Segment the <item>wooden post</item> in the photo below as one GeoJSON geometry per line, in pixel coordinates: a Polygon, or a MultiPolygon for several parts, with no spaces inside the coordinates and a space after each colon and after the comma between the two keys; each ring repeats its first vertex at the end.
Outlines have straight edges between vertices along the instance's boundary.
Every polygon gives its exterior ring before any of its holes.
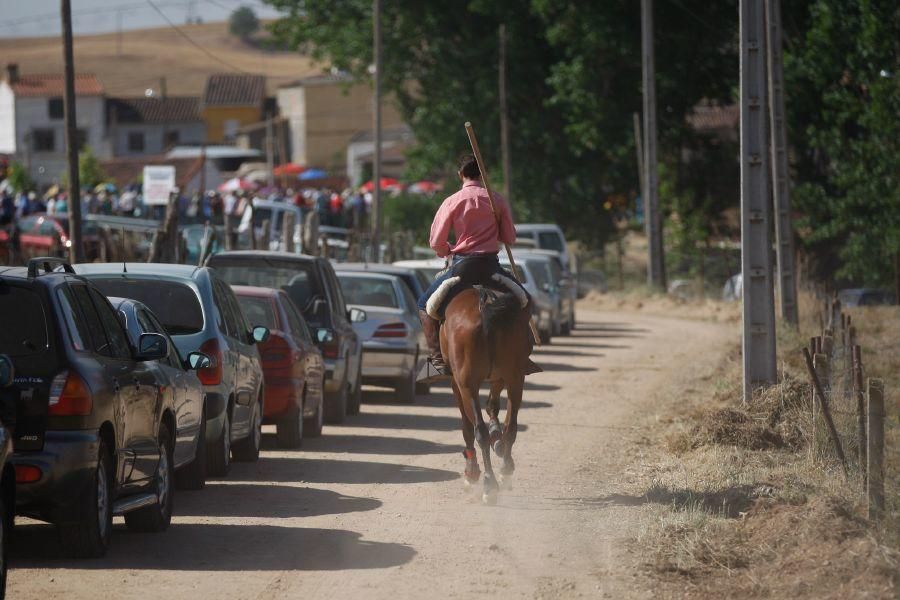
{"type": "Polygon", "coordinates": [[[65,146],[67,167],[67,186],[69,221],[69,236],[71,243],[69,259],[71,263],[79,263],[85,259],[82,232],[81,195],[79,176],[79,143],[77,131],[74,58],[71,7],[70,0],[60,0],[63,39],[64,83],[63,97],[64,105],[65,146]]]}
{"type": "MultiPolygon", "coordinates": [[[[271,223],[269,219],[264,219],[261,224],[262,233],[258,240],[253,232],[252,236],[253,244],[255,248],[263,250],[269,250],[269,245],[271,230],[271,223]]],[[[251,231],[255,230],[251,222],[251,224],[251,231]]]]}
{"type": "Polygon", "coordinates": [[[148,259],[148,263],[170,262],[174,262],[176,258],[177,230],[178,202],[177,194],[171,193],[169,199],[162,227],[155,232],[148,259]]]}
{"type": "Polygon", "coordinates": [[[860,346],[856,345],[852,347],[853,363],[853,376],[852,378],[854,391],[857,401],[858,448],[858,454],[859,466],[863,476],[864,486],[866,481],[867,453],[866,415],[865,392],[863,388],[863,371],[860,346]]]}
{"type": "Polygon", "coordinates": [[[868,431],[867,454],[867,493],[869,518],[874,519],[879,517],[884,511],[885,506],[883,472],[884,413],[883,382],[879,379],[869,378],[868,383],[868,431]]]}
{"type": "Polygon", "coordinates": [[[223,224],[225,240],[224,241],[225,250],[230,251],[234,249],[234,243],[232,232],[231,215],[226,211],[223,216],[223,224]]]}
{"type": "Polygon", "coordinates": [[[293,212],[289,211],[284,211],[282,219],[282,243],[281,248],[283,252],[295,253],[294,235],[295,229],[295,216],[293,212]]]}
{"type": "Polygon", "coordinates": [[[819,400],[820,406],[836,451],[841,462],[845,477],[849,476],[845,457],[839,437],[830,413],[826,397],[824,393],[817,373],[814,367],[812,359],[807,349],[803,347],[803,352],[809,374],[812,380],[813,388],[819,400]]]}

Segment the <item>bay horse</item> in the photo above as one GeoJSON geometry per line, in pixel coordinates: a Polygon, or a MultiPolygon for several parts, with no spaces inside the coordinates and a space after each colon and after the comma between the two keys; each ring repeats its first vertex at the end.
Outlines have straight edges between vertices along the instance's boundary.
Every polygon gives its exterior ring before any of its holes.
{"type": "Polygon", "coordinates": [[[490,449],[502,460],[500,475],[504,486],[510,485],[515,466],[511,452],[517,436],[517,416],[521,405],[526,371],[533,345],[529,324],[531,301],[524,305],[515,294],[479,287],[465,289],[451,299],[444,312],[445,319],[440,332],[441,349],[452,370],[452,389],[461,414],[462,432],[465,443],[465,481],[467,485],[477,484],[480,474],[474,441],[479,443],[484,466],[483,501],[488,504],[496,503],[499,486],[492,467],[490,449]],[[484,419],[479,400],[479,390],[482,382],[490,382],[490,392],[487,405],[488,423],[484,419]],[[505,387],[508,399],[504,425],[499,423],[500,395],[505,387]]]}

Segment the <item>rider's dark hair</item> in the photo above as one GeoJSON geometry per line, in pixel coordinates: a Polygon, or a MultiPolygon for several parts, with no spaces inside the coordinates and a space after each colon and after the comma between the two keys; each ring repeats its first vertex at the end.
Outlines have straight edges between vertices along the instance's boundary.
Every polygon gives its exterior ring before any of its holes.
{"type": "Polygon", "coordinates": [[[460,174],[466,179],[475,180],[479,179],[481,175],[475,156],[470,154],[463,154],[458,161],[458,169],[460,174]]]}

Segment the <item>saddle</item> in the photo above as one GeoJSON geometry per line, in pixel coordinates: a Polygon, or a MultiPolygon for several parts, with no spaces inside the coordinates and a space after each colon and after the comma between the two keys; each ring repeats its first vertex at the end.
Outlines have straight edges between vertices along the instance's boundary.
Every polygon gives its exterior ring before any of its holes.
{"type": "Polygon", "coordinates": [[[519,301],[523,308],[527,305],[530,299],[527,293],[514,279],[496,271],[496,262],[474,258],[469,258],[459,262],[452,267],[452,276],[442,282],[429,299],[426,305],[426,311],[429,316],[443,322],[445,308],[458,293],[470,288],[482,288],[494,293],[512,293],[519,301]]]}

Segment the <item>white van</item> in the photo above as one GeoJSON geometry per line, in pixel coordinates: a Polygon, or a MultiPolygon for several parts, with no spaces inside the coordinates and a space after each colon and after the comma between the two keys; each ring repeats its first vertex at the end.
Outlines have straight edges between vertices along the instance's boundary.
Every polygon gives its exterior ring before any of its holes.
{"type": "Polygon", "coordinates": [[[519,224],[515,226],[517,238],[519,240],[529,239],[534,241],[537,247],[541,249],[552,250],[560,253],[564,267],[568,271],[574,276],[577,272],[577,267],[575,263],[574,256],[569,253],[565,237],[559,226],[555,224],[527,224],[519,224]]]}

